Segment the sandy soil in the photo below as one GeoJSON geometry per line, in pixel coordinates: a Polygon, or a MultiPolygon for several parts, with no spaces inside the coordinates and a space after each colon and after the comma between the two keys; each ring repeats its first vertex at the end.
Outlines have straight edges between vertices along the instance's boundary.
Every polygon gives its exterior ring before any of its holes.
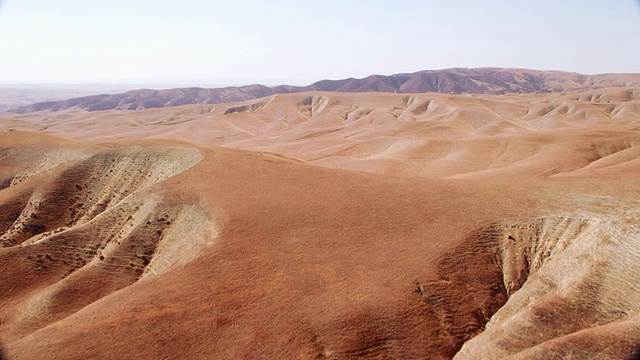
{"type": "Polygon", "coordinates": [[[238,104],[190,106],[137,111],[0,114],[0,229],[0,337],[9,359],[164,358],[168,359],[309,358],[548,359],[552,358],[621,359],[637,357],[640,346],[640,187],[637,180],[640,137],[640,89],[612,88],[555,94],[480,96],[309,93],[284,95],[238,104]]]}

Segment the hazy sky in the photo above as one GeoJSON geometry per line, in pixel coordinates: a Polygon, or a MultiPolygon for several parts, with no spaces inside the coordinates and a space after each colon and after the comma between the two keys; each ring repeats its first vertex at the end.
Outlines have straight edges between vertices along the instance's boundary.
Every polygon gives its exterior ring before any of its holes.
{"type": "Polygon", "coordinates": [[[607,72],[640,72],[640,7],[638,1],[626,0],[487,0],[318,0],[314,1],[286,0],[179,0],[120,0],[98,1],[76,0],[0,0],[0,83],[37,83],[60,82],[232,84],[261,83],[307,84],[319,80],[444,68],[492,66],[566,70],[592,74],[607,72]]]}

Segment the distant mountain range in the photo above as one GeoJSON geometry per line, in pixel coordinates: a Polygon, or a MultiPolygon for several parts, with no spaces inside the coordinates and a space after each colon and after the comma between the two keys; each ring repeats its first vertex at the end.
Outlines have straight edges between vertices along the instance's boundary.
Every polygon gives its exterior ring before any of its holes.
{"type": "Polygon", "coordinates": [[[271,95],[312,91],[345,92],[383,92],[416,93],[435,92],[457,94],[490,94],[556,92],[592,88],[640,86],[640,74],[609,74],[587,75],[568,72],[494,68],[453,68],[442,70],[428,70],[412,73],[389,75],[372,75],[361,79],[323,80],[307,86],[294,86],[284,85],[272,87],[257,84],[238,87],[230,87],[211,89],[195,87],[160,90],[140,89],[118,94],[103,94],[74,98],[67,100],[42,102],[15,108],[11,112],[22,113],[37,111],[57,111],[74,108],[90,111],[105,110],[137,110],[193,104],[209,104],[246,101],[271,95]]]}

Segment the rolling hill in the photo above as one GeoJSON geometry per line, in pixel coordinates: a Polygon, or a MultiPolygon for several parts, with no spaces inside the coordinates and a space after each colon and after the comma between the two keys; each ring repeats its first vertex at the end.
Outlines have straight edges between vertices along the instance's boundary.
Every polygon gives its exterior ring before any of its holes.
{"type": "Polygon", "coordinates": [[[566,176],[583,172],[598,172],[604,175],[635,168],[640,125],[640,88],[608,88],[545,94],[479,95],[359,93],[355,94],[318,92],[276,95],[240,103],[207,105],[188,105],[140,111],[66,111],[0,115],[0,129],[35,131],[81,140],[107,140],[149,138],[171,139],[203,144],[278,154],[321,166],[351,170],[416,177],[439,178],[534,176],[566,176]]]}
{"type": "Polygon", "coordinates": [[[57,111],[73,108],[91,111],[116,109],[121,110],[139,110],[149,108],[158,108],[190,104],[210,104],[236,102],[261,98],[269,95],[315,91],[344,92],[374,92],[415,93],[436,92],[450,94],[490,94],[556,92],[581,89],[640,86],[640,74],[611,74],[589,75],[557,71],[545,71],[518,69],[484,68],[471,69],[461,68],[442,70],[428,70],[407,74],[398,74],[389,76],[372,75],[362,79],[325,80],[301,87],[287,85],[272,87],[261,85],[251,85],[239,87],[229,87],[216,89],[184,88],[161,90],[133,90],[125,93],[96,95],[76,98],[60,101],[43,102],[16,108],[10,111],[21,113],[36,111],[57,111]]]}
{"type": "Polygon", "coordinates": [[[574,81],[562,76],[547,81],[547,87],[565,85],[562,92],[541,91],[500,94],[349,92],[339,87],[264,96],[232,103],[186,105],[135,110],[88,111],[80,107],[23,113],[0,113],[0,358],[11,359],[174,359],[295,358],[299,359],[410,358],[443,359],[636,359],[640,348],[640,200],[640,87],[627,86],[633,79],[619,78],[626,86],[592,88],[594,80],[575,75],[574,81]]]}

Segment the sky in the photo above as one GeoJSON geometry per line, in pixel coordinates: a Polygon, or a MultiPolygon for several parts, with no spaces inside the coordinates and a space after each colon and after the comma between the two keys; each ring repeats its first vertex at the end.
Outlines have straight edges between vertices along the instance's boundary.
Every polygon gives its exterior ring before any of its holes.
{"type": "Polygon", "coordinates": [[[0,0],[0,84],[23,83],[137,83],[211,85],[238,85],[251,83],[304,85],[320,80],[460,67],[510,67],[546,70],[563,70],[590,74],[616,72],[640,72],[640,2],[635,0],[520,0],[516,1],[430,0],[231,0],[120,0],[98,1],[76,0],[0,0]]]}

